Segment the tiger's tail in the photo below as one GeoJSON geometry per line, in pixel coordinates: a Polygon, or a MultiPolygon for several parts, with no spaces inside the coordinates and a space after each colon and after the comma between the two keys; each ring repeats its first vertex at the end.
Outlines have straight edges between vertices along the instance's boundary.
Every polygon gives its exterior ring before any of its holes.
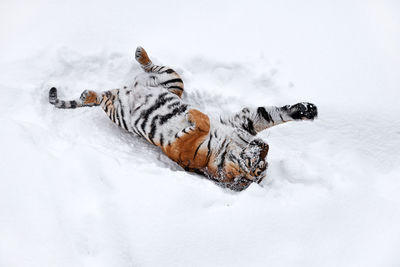
{"type": "Polygon", "coordinates": [[[62,100],[59,99],[57,95],[57,89],[54,87],[52,87],[49,92],[49,102],[58,108],[68,109],[72,109],[80,107],[85,107],[96,106],[100,105],[100,102],[98,98],[97,93],[93,91],[85,90],[78,99],[68,101],[62,100]]]}

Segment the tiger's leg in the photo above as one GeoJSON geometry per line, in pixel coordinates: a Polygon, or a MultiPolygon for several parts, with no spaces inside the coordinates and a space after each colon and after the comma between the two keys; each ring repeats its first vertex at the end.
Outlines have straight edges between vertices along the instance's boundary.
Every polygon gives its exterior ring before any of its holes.
{"type": "Polygon", "coordinates": [[[138,61],[145,72],[158,74],[150,77],[154,79],[155,85],[156,86],[160,85],[164,87],[169,91],[181,97],[184,90],[184,85],[183,81],[178,73],[169,67],[156,65],[152,63],[147,53],[141,46],[136,49],[135,56],[136,60],[138,61]]]}
{"type": "Polygon", "coordinates": [[[229,120],[235,122],[248,132],[253,135],[255,135],[259,132],[270,127],[291,121],[309,120],[313,120],[317,118],[318,112],[317,108],[314,104],[310,103],[303,102],[292,105],[287,105],[282,107],[268,106],[270,107],[245,108],[240,112],[235,115],[229,120]]]}
{"type": "Polygon", "coordinates": [[[124,108],[121,101],[119,97],[119,89],[115,89],[99,93],[94,91],[86,90],[82,93],[79,99],[69,101],[61,100],[57,97],[57,89],[53,87],[49,92],[49,102],[58,108],[64,108],[68,109],[80,107],[85,107],[100,106],[105,111],[107,115],[114,123],[128,131],[132,130],[126,120],[129,119],[125,115],[124,108]]]}
{"type": "Polygon", "coordinates": [[[111,121],[128,131],[133,131],[129,124],[129,116],[125,115],[130,113],[122,103],[124,102],[119,98],[120,89],[113,89],[111,90],[102,92],[99,97],[100,99],[100,105],[107,115],[111,121]]]}

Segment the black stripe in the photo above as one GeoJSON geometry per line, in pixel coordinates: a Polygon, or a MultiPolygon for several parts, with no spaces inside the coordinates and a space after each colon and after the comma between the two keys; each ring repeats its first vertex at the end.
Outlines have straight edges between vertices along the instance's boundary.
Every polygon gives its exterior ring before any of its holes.
{"type": "Polygon", "coordinates": [[[212,136],[210,133],[209,137],[210,135],[209,140],[207,146],[208,151],[207,154],[207,164],[208,162],[211,151],[210,148],[211,148],[211,144],[212,136]]]}
{"type": "Polygon", "coordinates": [[[66,102],[65,101],[61,101],[61,103],[59,107],[62,108],[66,108],[66,102]]]}
{"type": "Polygon", "coordinates": [[[227,140],[225,139],[222,144],[217,153],[217,155],[219,155],[224,147],[227,140]]]}
{"type": "Polygon", "coordinates": [[[244,129],[248,132],[253,135],[256,135],[257,133],[254,128],[253,121],[252,121],[249,119],[247,119],[247,124],[245,123],[242,124],[243,129],[244,129]]]}
{"type": "Polygon", "coordinates": [[[129,131],[129,130],[126,123],[124,118],[123,109],[121,109],[121,113],[123,125],[123,128],[128,131],[129,131]]]}
{"type": "Polygon", "coordinates": [[[132,129],[136,132],[135,133],[145,138],[143,134],[141,133],[137,127],[133,126],[132,125],[132,129]]]}
{"type": "Polygon", "coordinates": [[[143,104],[139,106],[134,109],[134,113],[136,111],[144,105],[146,104],[143,104]]]}
{"type": "Polygon", "coordinates": [[[72,108],[76,108],[77,107],[77,103],[74,99],[73,101],[70,101],[70,107],[72,108]]]}
{"type": "Polygon", "coordinates": [[[163,134],[160,134],[160,146],[163,146],[164,142],[163,134]]]}
{"type": "MultiPolygon", "coordinates": [[[[160,101],[164,100],[164,97],[169,93],[162,93],[164,94],[160,94],[158,98],[157,98],[155,102],[149,109],[141,111],[139,118],[135,121],[134,125],[137,126],[137,125],[139,121],[140,120],[146,116],[147,120],[148,118],[148,117],[154,109],[154,111],[157,107],[161,106],[159,105],[160,101]]],[[[146,97],[145,101],[149,99],[147,97],[150,97],[150,95],[147,95],[146,97]]],[[[144,104],[135,109],[135,111],[139,108],[144,105],[144,104]]]]}
{"type": "Polygon", "coordinates": [[[106,103],[105,101],[105,106],[108,106],[109,105],[109,101],[110,101],[112,105],[112,102],[110,98],[107,98],[106,103]]]}
{"type": "Polygon", "coordinates": [[[119,100],[119,105],[120,103],[119,107],[120,105],[121,116],[123,124],[123,128],[126,130],[128,130],[128,128],[125,121],[124,116],[125,118],[123,108],[120,98],[119,100]]]}
{"type": "Polygon", "coordinates": [[[223,169],[225,161],[225,156],[226,158],[227,151],[225,150],[221,156],[221,159],[219,164],[218,165],[218,170],[221,171],[223,169]]]}
{"type": "MultiPolygon", "coordinates": [[[[116,124],[119,126],[121,126],[121,122],[119,116],[118,109],[116,107],[116,101],[114,101],[114,114],[115,112],[114,116],[116,120],[116,124]]],[[[114,100],[117,99],[118,99],[119,102],[119,92],[118,90],[116,98],[114,94],[114,100]]]]}
{"type": "Polygon", "coordinates": [[[167,106],[169,109],[180,104],[182,102],[180,101],[176,101],[178,102],[174,102],[170,104],[167,106]]]}
{"type": "Polygon", "coordinates": [[[178,82],[183,83],[182,79],[178,78],[174,78],[176,79],[173,79],[160,83],[162,85],[166,85],[170,83],[173,83],[178,82]]]}
{"type": "Polygon", "coordinates": [[[252,120],[248,119],[248,127],[250,131],[253,135],[256,135],[257,133],[254,128],[254,124],[252,120]]]}
{"type": "Polygon", "coordinates": [[[149,136],[149,138],[148,138],[153,145],[156,145],[154,141],[153,142],[153,138],[149,136]]]}
{"type": "Polygon", "coordinates": [[[155,144],[153,141],[153,138],[156,131],[156,121],[159,119],[160,115],[157,115],[153,117],[151,124],[151,130],[149,134],[148,135],[149,138],[152,143],[155,144]]]}
{"type": "Polygon", "coordinates": [[[220,149],[220,151],[218,151],[218,155],[220,154],[222,146],[223,147],[224,147],[224,151],[221,156],[220,163],[218,165],[218,170],[221,171],[224,166],[226,154],[227,154],[227,150],[226,150],[227,148],[230,144],[230,142],[225,145],[225,148],[224,146],[223,146],[226,140],[224,140],[224,142],[220,149]]]}
{"type": "Polygon", "coordinates": [[[283,122],[285,122],[285,121],[282,116],[283,115],[279,114],[280,117],[283,122]]]}
{"type": "Polygon", "coordinates": [[[202,141],[196,149],[194,154],[193,159],[194,160],[197,155],[198,151],[202,145],[205,141],[204,139],[203,142],[202,141]]]}
{"type": "Polygon", "coordinates": [[[132,132],[138,135],[140,135],[136,130],[136,129],[132,127],[132,132]]]}
{"type": "Polygon", "coordinates": [[[240,139],[247,144],[250,143],[248,141],[244,139],[238,134],[237,135],[239,138],[240,139]]]}
{"type": "Polygon", "coordinates": [[[144,132],[145,132],[145,128],[150,115],[156,110],[160,108],[160,107],[164,105],[168,102],[175,98],[176,97],[168,97],[166,98],[162,97],[158,99],[157,99],[156,103],[146,111],[143,115],[143,120],[141,124],[141,127],[144,132]]]}
{"type": "Polygon", "coordinates": [[[261,115],[268,123],[272,121],[274,124],[274,122],[271,116],[266,110],[264,107],[258,107],[257,109],[257,113],[261,115]]]}
{"type": "Polygon", "coordinates": [[[167,69],[166,71],[163,71],[169,74],[173,73],[175,71],[171,69],[167,69]]]}
{"type": "Polygon", "coordinates": [[[170,119],[175,116],[179,115],[187,110],[187,105],[182,105],[179,107],[175,108],[172,112],[160,117],[160,125],[162,125],[168,121],[170,119]]]}

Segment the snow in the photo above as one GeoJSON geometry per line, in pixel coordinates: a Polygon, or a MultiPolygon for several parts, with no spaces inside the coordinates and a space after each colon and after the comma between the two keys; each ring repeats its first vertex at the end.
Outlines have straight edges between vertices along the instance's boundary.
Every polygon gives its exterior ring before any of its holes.
{"type": "Polygon", "coordinates": [[[309,1],[305,3],[294,1],[149,1],[1,1],[0,6],[0,88],[1,92],[0,105],[0,266],[399,266],[400,228],[400,121],[399,117],[400,7],[396,1],[309,1]],[[48,103],[47,94],[51,86],[58,86],[60,97],[75,98],[85,89],[103,90],[120,87],[129,83],[140,70],[134,59],[134,51],[138,44],[146,48],[155,63],[168,64],[182,74],[186,87],[185,100],[209,114],[234,112],[245,106],[282,105],[306,101],[315,103],[319,109],[319,119],[313,122],[294,122],[272,128],[259,136],[270,144],[268,176],[261,186],[252,184],[245,192],[234,193],[194,174],[186,173],[154,147],[114,126],[100,109],[57,110],[48,103]]]}

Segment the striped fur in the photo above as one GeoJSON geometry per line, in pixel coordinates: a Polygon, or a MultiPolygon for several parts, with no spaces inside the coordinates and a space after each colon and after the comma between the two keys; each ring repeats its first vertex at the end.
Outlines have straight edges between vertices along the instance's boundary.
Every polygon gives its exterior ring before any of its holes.
{"type": "Polygon", "coordinates": [[[98,93],[94,91],[84,91],[79,98],[71,101],[58,100],[56,87],[51,88],[49,94],[49,102],[58,108],[72,108],[92,106],[100,106],[114,123],[125,130],[145,138],[149,142],[157,146],[171,159],[176,162],[186,170],[202,174],[222,186],[239,191],[245,189],[253,182],[259,183],[264,177],[268,165],[266,159],[270,147],[263,140],[256,138],[257,133],[269,127],[293,120],[313,120],[317,115],[317,109],[315,105],[308,103],[299,103],[291,106],[273,107],[244,108],[239,112],[230,116],[222,116],[218,118],[211,118],[202,112],[191,107],[181,99],[184,88],[184,84],[180,76],[172,69],[165,66],[154,65],[143,48],[139,47],[134,55],[145,72],[136,77],[132,86],[98,93]]]}

